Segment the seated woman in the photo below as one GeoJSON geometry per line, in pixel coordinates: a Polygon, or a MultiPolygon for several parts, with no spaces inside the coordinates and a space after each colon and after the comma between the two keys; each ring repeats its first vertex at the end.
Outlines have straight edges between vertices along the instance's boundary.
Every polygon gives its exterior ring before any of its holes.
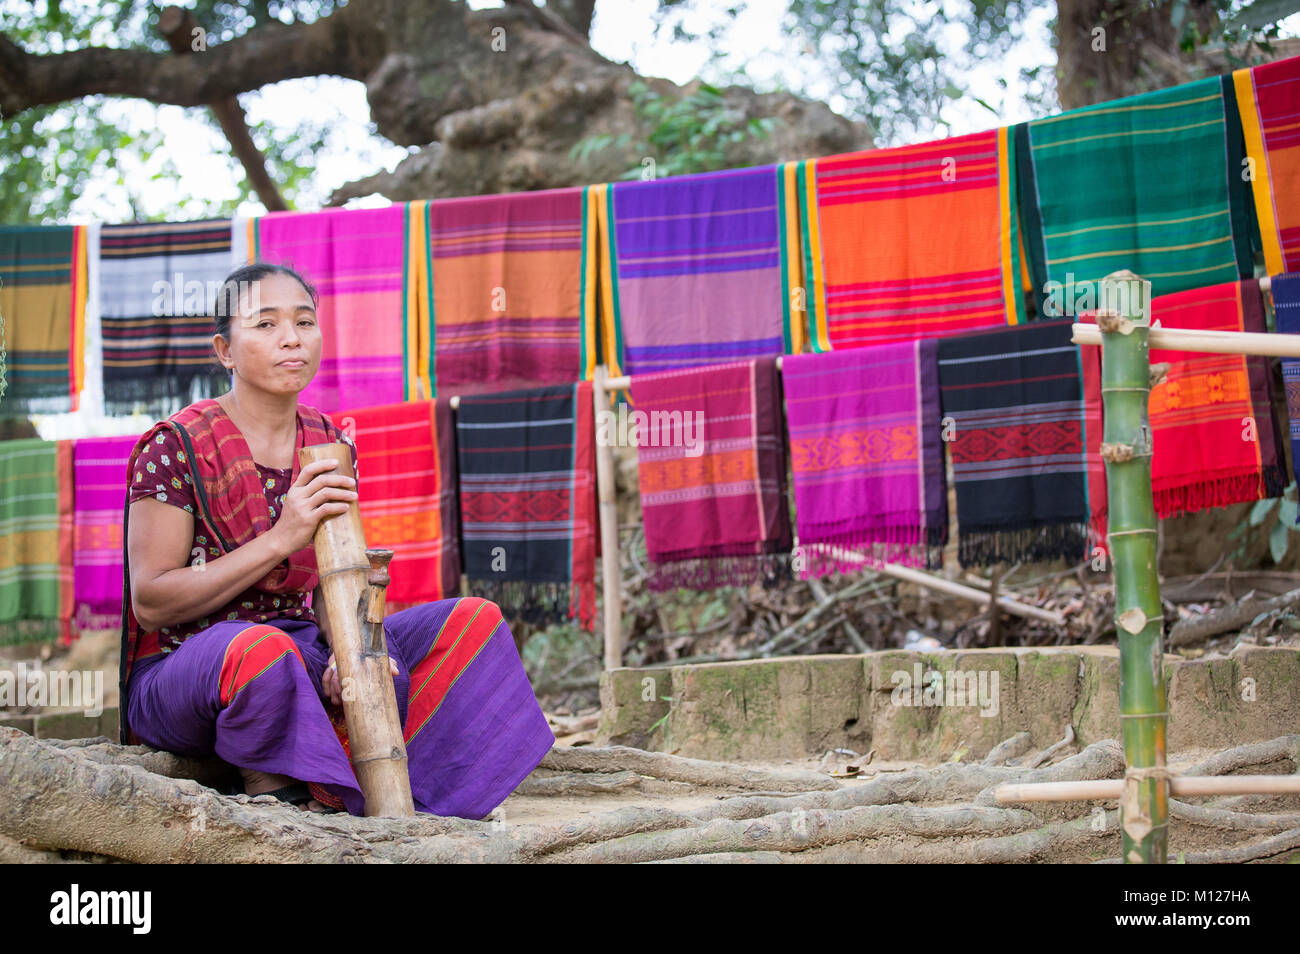
{"type": "MultiPolygon", "coordinates": [[[[192,756],[215,755],[240,769],[248,794],[271,794],[314,811],[364,812],[364,802],[349,757],[328,619],[317,620],[305,597],[315,587],[312,605],[322,607],[312,540],[319,521],[344,512],[357,496],[356,481],[337,473],[334,460],[298,467],[299,447],[350,439],[326,415],[297,401],[321,364],[322,342],[314,289],[288,267],[255,263],[232,272],[219,291],[213,344],[220,363],[233,374],[230,393],[191,404],[144,434],[130,456],[124,532],[126,541],[121,689],[122,740],[192,756]]],[[[493,810],[540,761],[555,740],[522,668],[510,629],[495,604],[472,597],[431,602],[392,614],[384,621],[415,809],[434,814],[481,818],[493,810]]]]}

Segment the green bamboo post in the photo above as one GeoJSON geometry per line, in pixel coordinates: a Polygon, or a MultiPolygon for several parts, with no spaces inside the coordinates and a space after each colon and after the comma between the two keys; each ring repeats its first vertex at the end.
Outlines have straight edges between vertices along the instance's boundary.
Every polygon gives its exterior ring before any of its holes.
{"type": "Polygon", "coordinates": [[[1166,768],[1166,695],[1162,667],[1163,617],[1156,566],[1157,526],[1153,503],[1151,476],[1152,441],[1148,413],[1151,370],[1149,361],[1150,283],[1125,270],[1102,279],[1097,322],[1102,334],[1103,455],[1108,486],[1109,546],[1113,565],[1116,619],[1120,650],[1120,716],[1127,769],[1120,810],[1124,862],[1165,864],[1167,853],[1168,779],[1166,768]]]}

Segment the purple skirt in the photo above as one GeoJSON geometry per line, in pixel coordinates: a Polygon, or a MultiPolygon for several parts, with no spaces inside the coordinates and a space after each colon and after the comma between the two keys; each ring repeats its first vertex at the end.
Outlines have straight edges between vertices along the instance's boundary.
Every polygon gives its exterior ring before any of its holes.
{"type": "MultiPolygon", "coordinates": [[[[281,619],[264,624],[226,620],[188,638],[174,651],[140,660],[132,673],[126,701],[128,723],[139,739],[156,748],[188,756],[216,756],[237,767],[291,776],[327,793],[353,815],[364,814],[364,800],[342,741],[319,683],[331,652],[315,622],[281,619]]],[[[475,597],[428,602],[390,615],[383,622],[389,654],[398,665],[394,685],[407,751],[413,801],[416,811],[475,819],[487,816],[536,767],[555,740],[531,687],[508,627],[495,604],[475,597]]]]}

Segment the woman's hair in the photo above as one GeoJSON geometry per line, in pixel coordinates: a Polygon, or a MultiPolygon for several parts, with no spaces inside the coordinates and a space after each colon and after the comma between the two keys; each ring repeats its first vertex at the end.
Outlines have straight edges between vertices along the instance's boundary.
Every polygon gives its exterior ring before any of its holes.
{"type": "Polygon", "coordinates": [[[238,309],[240,298],[244,290],[253,283],[275,274],[284,275],[298,281],[309,295],[314,305],[318,304],[318,294],[314,286],[291,268],[280,264],[256,262],[239,267],[227,276],[218,291],[214,308],[215,332],[230,341],[230,321],[238,309]]]}

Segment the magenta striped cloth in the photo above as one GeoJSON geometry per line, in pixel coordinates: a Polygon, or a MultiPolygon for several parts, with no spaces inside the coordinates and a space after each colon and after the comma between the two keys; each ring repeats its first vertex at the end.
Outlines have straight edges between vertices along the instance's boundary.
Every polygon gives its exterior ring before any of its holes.
{"type": "Polygon", "coordinates": [[[408,321],[407,204],[397,204],[381,209],[326,210],[307,213],[275,213],[251,221],[250,250],[252,260],[289,265],[315,285],[320,295],[318,315],[323,341],[321,366],[309,385],[299,395],[299,401],[330,414],[348,408],[396,403],[415,396],[405,360],[407,339],[415,324],[408,321]]]}
{"type": "Polygon", "coordinates": [[[929,339],[784,358],[783,373],[797,516],[798,544],[794,563],[804,578],[855,571],[873,563],[888,562],[911,566],[937,565],[947,534],[947,510],[939,406],[938,372],[935,340],[929,339]]]}
{"type": "Polygon", "coordinates": [[[90,438],[75,441],[73,458],[75,493],[74,526],[74,630],[78,636],[87,629],[118,628],[121,622],[123,575],[123,550],[122,517],[127,488],[125,476],[130,455],[139,438],[138,436],[90,438]]]}

